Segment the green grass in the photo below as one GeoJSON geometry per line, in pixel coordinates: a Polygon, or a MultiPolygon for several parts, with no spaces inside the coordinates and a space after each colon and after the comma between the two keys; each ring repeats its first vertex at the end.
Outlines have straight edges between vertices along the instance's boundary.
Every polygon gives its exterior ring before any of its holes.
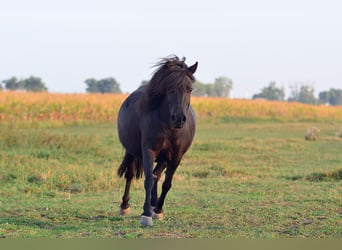
{"type": "Polygon", "coordinates": [[[166,199],[164,221],[155,221],[152,228],[140,227],[139,220],[144,199],[143,180],[134,181],[131,194],[132,214],[126,217],[117,216],[125,181],[116,177],[116,170],[124,154],[117,137],[115,124],[79,125],[50,128],[24,128],[2,127],[0,134],[0,238],[171,238],[236,238],[240,237],[255,238],[322,238],[342,236],[342,140],[335,134],[342,125],[323,123],[296,123],[264,122],[231,122],[214,120],[199,123],[193,147],[185,156],[175,176],[172,189],[166,199]],[[321,131],[316,141],[305,141],[304,136],[310,126],[318,127],[321,131]]]}

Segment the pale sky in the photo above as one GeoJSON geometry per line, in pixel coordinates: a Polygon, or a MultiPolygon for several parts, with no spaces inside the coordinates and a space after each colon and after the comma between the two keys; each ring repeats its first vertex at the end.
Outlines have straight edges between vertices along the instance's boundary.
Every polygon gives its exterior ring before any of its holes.
{"type": "Polygon", "coordinates": [[[288,92],[288,86],[296,82],[302,82],[314,86],[316,93],[331,88],[342,88],[342,2],[337,0],[287,0],[283,1],[259,0],[220,1],[180,0],[165,1],[149,0],[138,1],[119,0],[0,0],[0,81],[14,76],[24,78],[34,75],[42,78],[50,92],[77,93],[85,92],[85,79],[92,77],[99,79],[107,77],[115,77],[124,92],[132,92],[144,80],[148,80],[154,71],[152,67],[160,58],[173,54],[187,58],[188,65],[199,62],[198,70],[195,75],[198,80],[205,83],[213,82],[218,76],[226,76],[233,80],[233,97],[249,98],[274,80],[288,92]]]}

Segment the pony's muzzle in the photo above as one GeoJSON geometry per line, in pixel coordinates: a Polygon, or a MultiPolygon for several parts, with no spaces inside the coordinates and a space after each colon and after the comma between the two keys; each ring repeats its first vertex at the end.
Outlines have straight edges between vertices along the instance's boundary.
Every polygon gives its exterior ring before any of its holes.
{"type": "Polygon", "coordinates": [[[171,117],[171,121],[174,128],[182,128],[185,123],[187,118],[186,117],[183,113],[181,114],[177,114],[179,115],[172,114],[171,117]]]}

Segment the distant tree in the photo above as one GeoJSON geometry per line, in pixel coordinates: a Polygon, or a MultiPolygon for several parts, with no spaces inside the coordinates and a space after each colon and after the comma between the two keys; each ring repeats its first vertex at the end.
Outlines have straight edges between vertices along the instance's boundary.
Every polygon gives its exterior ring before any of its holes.
{"type": "Polygon", "coordinates": [[[217,79],[216,77],[214,84],[213,83],[213,88],[214,96],[219,97],[227,97],[227,99],[230,95],[231,90],[233,85],[233,83],[231,79],[226,77],[218,77],[217,79]]]}
{"type": "Polygon", "coordinates": [[[98,93],[100,92],[99,87],[96,80],[97,79],[91,78],[87,79],[86,78],[85,82],[88,87],[86,88],[86,92],[91,93],[98,93]]]}
{"type": "Polygon", "coordinates": [[[216,78],[214,83],[205,84],[201,82],[196,80],[193,85],[193,89],[192,94],[195,96],[199,96],[220,97],[229,97],[233,85],[232,80],[226,77],[218,77],[220,78],[216,78]]]}
{"type": "Polygon", "coordinates": [[[320,92],[319,95],[319,102],[325,104],[330,104],[330,91],[322,91],[324,92],[320,92]]]}
{"type": "Polygon", "coordinates": [[[19,85],[23,86],[26,91],[38,92],[42,92],[47,91],[47,88],[41,78],[33,76],[32,76],[28,78],[20,81],[19,84],[19,85]]]}
{"type": "Polygon", "coordinates": [[[90,93],[122,93],[119,83],[113,78],[111,77],[107,78],[106,78],[99,80],[97,80],[93,78],[86,79],[85,82],[88,87],[86,89],[87,92],[90,93]]]}
{"type": "Polygon", "coordinates": [[[313,87],[302,85],[304,86],[301,86],[299,94],[299,102],[309,104],[316,104],[317,101],[314,95],[314,89],[313,87]]]}
{"type": "Polygon", "coordinates": [[[306,85],[301,85],[299,89],[298,86],[299,85],[295,85],[291,87],[291,95],[288,99],[288,101],[293,102],[299,102],[307,104],[316,104],[317,102],[317,101],[314,95],[314,88],[310,86],[306,85]]]}
{"type": "Polygon", "coordinates": [[[276,82],[272,81],[273,82],[270,82],[269,86],[262,88],[260,93],[253,95],[252,99],[263,98],[269,100],[271,100],[284,101],[285,93],[283,88],[280,88],[276,87],[276,82]]]}
{"type": "Polygon", "coordinates": [[[102,93],[122,93],[120,86],[114,78],[110,77],[98,81],[99,86],[101,94],[102,93]]]}
{"type": "Polygon", "coordinates": [[[193,83],[193,88],[192,95],[197,96],[205,96],[209,95],[207,93],[207,88],[206,84],[203,83],[197,80],[193,83]]]}
{"type": "Polygon", "coordinates": [[[342,105],[342,89],[330,89],[330,96],[329,100],[331,105],[342,105]]]}
{"type": "Polygon", "coordinates": [[[291,85],[289,88],[291,89],[291,93],[289,97],[288,96],[288,101],[291,102],[299,102],[299,89],[298,84],[294,83],[296,84],[291,85]]]}
{"type": "Polygon", "coordinates": [[[342,89],[336,89],[332,88],[328,91],[324,91],[319,93],[319,99],[320,103],[328,103],[331,105],[342,105],[342,89]]]}
{"type": "Polygon", "coordinates": [[[47,88],[41,78],[33,76],[30,77],[26,79],[24,79],[19,80],[15,77],[13,77],[7,80],[5,80],[1,81],[5,84],[5,88],[8,90],[16,91],[17,90],[23,90],[35,92],[47,91],[47,88]]]}
{"type": "Polygon", "coordinates": [[[5,88],[8,90],[12,90],[13,91],[18,90],[24,88],[22,87],[20,82],[17,78],[13,76],[13,77],[9,78],[11,79],[4,80],[1,82],[5,84],[5,88]]]}
{"type": "Polygon", "coordinates": [[[213,97],[217,97],[214,87],[214,84],[207,84],[205,85],[206,87],[206,96],[213,97]]]}

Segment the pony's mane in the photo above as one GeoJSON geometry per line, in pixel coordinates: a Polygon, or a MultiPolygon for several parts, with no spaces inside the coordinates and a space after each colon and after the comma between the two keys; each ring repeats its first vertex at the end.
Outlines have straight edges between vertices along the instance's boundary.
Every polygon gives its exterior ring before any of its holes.
{"type": "Polygon", "coordinates": [[[185,62],[185,58],[180,59],[176,56],[169,57],[163,58],[154,66],[157,68],[151,79],[148,84],[141,87],[140,90],[143,93],[143,97],[140,104],[142,109],[152,109],[158,106],[160,102],[165,96],[168,91],[171,91],[176,89],[180,89],[184,91],[188,91],[192,89],[192,84],[195,80],[193,73],[189,69],[185,62]]]}
{"type": "Polygon", "coordinates": [[[176,55],[172,57],[167,57],[162,59],[154,66],[158,67],[147,86],[147,90],[148,94],[153,96],[164,95],[168,91],[181,88],[186,90],[192,87],[192,82],[195,80],[193,74],[189,71],[184,57],[181,61],[176,55]]]}

